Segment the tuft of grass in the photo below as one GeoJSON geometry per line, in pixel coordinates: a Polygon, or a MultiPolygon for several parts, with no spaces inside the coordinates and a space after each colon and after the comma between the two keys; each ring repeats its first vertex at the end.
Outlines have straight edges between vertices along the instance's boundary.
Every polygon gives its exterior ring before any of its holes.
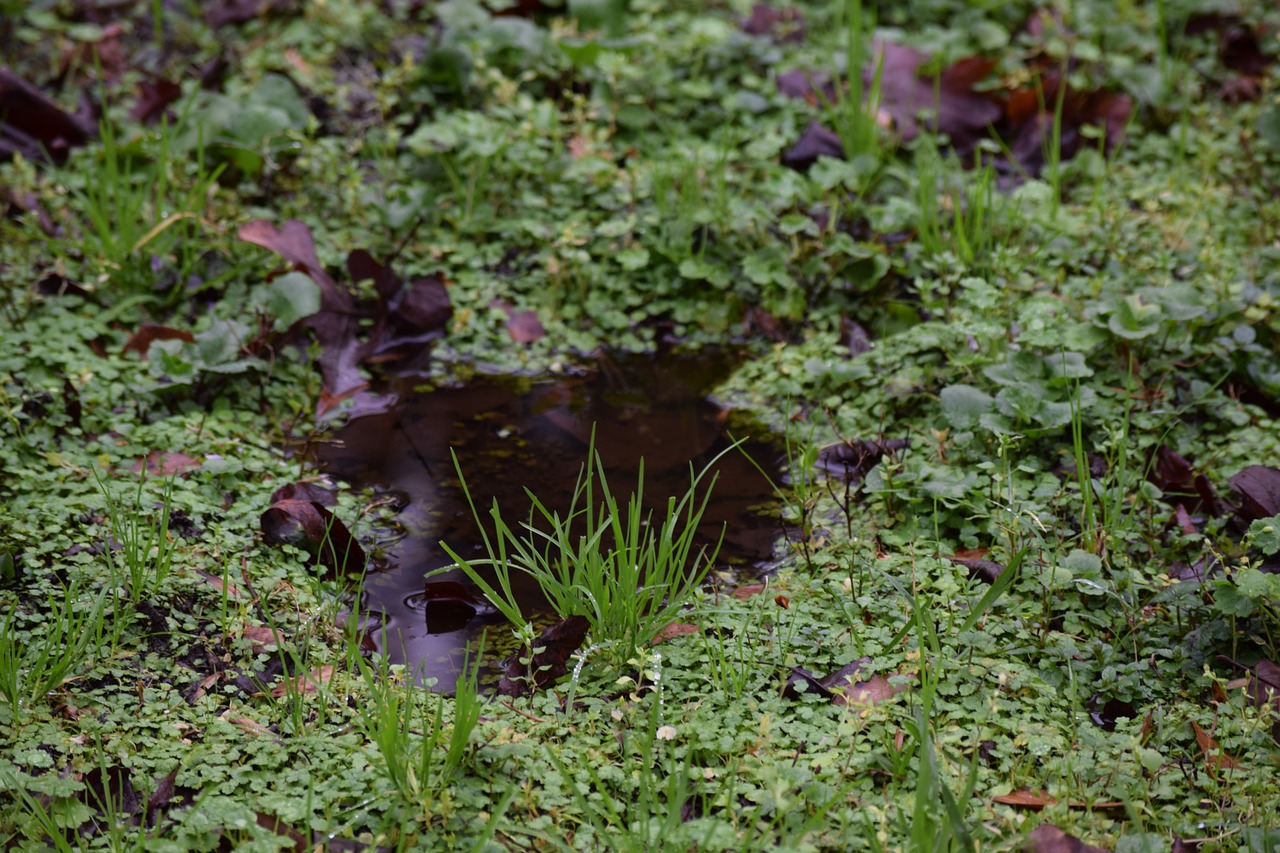
{"type": "Polygon", "coordinates": [[[97,596],[86,608],[79,582],[74,579],[62,589],[61,595],[51,595],[47,601],[47,609],[38,634],[24,632],[19,628],[17,606],[11,608],[0,625],[0,694],[8,705],[12,721],[18,721],[29,708],[53,691],[57,690],[89,660],[93,658],[103,638],[107,596],[97,596]]]}
{"type": "Polygon", "coordinates": [[[642,460],[635,489],[622,503],[610,489],[604,465],[595,448],[593,436],[568,509],[563,514],[549,508],[526,488],[532,503],[529,520],[514,528],[504,517],[495,499],[489,513],[496,530],[492,538],[486,530],[455,455],[454,460],[469,506],[481,530],[488,558],[467,561],[442,541],[441,546],[526,640],[532,638],[532,626],[520,607],[512,590],[513,570],[531,576],[561,619],[580,614],[589,620],[592,639],[609,647],[619,660],[627,660],[663,626],[672,621],[705,578],[718,553],[723,536],[711,547],[694,548],[698,528],[717,477],[700,489],[718,460],[738,447],[737,442],[717,455],[699,473],[691,471],[689,488],[681,497],[670,497],[659,520],[644,510],[644,473],[642,460]],[[481,566],[492,570],[493,580],[481,570],[481,566]]]}

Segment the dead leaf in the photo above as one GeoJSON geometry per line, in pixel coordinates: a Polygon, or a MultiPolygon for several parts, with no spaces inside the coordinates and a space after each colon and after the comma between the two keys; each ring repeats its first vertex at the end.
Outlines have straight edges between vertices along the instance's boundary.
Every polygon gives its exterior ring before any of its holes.
{"type": "Polygon", "coordinates": [[[281,698],[292,693],[305,694],[312,694],[318,691],[321,685],[328,683],[332,678],[335,672],[335,666],[328,665],[317,668],[306,674],[293,677],[282,682],[270,690],[270,695],[274,698],[281,698]]]}
{"type": "Polygon", "coordinates": [[[856,485],[886,456],[907,449],[911,442],[907,439],[884,439],[880,440],[846,439],[823,447],[818,452],[815,467],[827,474],[839,477],[845,484],[856,485]]]}
{"type": "Polygon", "coordinates": [[[137,352],[142,359],[146,360],[150,346],[155,340],[180,340],[186,343],[195,343],[195,338],[191,332],[181,329],[155,324],[143,323],[129,339],[121,350],[122,355],[132,351],[137,352]]]}
{"type": "Polygon", "coordinates": [[[498,683],[497,692],[503,695],[518,697],[546,687],[567,673],[567,663],[570,657],[582,644],[589,628],[589,623],[585,616],[573,615],[544,630],[534,641],[532,650],[527,647],[505,661],[504,672],[498,683]],[[527,664],[522,662],[521,658],[529,659],[532,652],[532,660],[527,664]]]}
{"type": "Polygon", "coordinates": [[[296,500],[283,500],[275,503],[262,516],[260,522],[265,541],[273,545],[290,544],[300,548],[317,557],[328,570],[329,576],[344,576],[357,575],[363,571],[366,564],[365,552],[348,528],[322,505],[314,501],[296,500]]]}
{"type": "Polygon", "coordinates": [[[766,584],[748,584],[739,587],[734,590],[732,594],[733,598],[740,600],[745,600],[759,594],[765,590],[766,584]]]}
{"type": "MultiPolygon", "coordinates": [[[[992,797],[993,802],[1039,811],[1046,807],[1058,803],[1056,799],[1039,790],[1021,789],[1006,795],[992,797]]],[[[1078,809],[1114,809],[1123,808],[1124,804],[1120,802],[1094,802],[1072,801],[1067,804],[1069,808],[1078,809]]]]}
{"type": "Polygon", "coordinates": [[[50,158],[56,163],[64,162],[70,149],[82,145],[96,134],[96,124],[66,112],[38,89],[6,68],[0,68],[0,159],[8,159],[16,153],[35,163],[50,158]]]}
{"type": "MultiPolygon", "coordinates": [[[[203,460],[178,452],[166,452],[157,450],[149,453],[145,460],[146,471],[149,475],[165,477],[169,477],[199,468],[203,460]]],[[[144,463],[140,460],[132,465],[130,470],[135,473],[141,472],[144,463]]]]}
{"type": "Polygon", "coordinates": [[[780,156],[780,163],[784,166],[805,173],[821,157],[829,157],[837,159],[844,159],[845,153],[842,142],[836,133],[815,120],[808,125],[798,141],[780,156]]]}
{"type": "Polygon", "coordinates": [[[137,99],[130,111],[130,117],[144,124],[153,124],[164,116],[167,107],[178,100],[183,95],[180,84],[161,78],[146,80],[137,83],[137,99]]]}
{"type": "Polygon", "coordinates": [[[657,645],[668,640],[678,637],[700,633],[701,629],[699,626],[687,623],[677,622],[671,622],[659,629],[650,641],[650,645],[657,645]]]}
{"type": "Polygon", "coordinates": [[[793,7],[778,8],[765,3],[755,3],[752,8],[750,15],[740,21],[741,29],[747,34],[760,37],[768,37],[774,42],[779,44],[803,42],[805,35],[805,22],[800,10],[793,7]]]}
{"type": "Polygon", "coordinates": [[[1042,824],[1030,833],[1023,847],[1028,853],[1109,853],[1108,849],[1086,844],[1077,838],[1050,824],[1042,824]]]}
{"type": "Polygon", "coordinates": [[[1242,496],[1243,502],[1236,512],[1237,517],[1246,523],[1280,514],[1280,469],[1267,466],[1256,465],[1247,467],[1229,479],[1229,486],[1242,496]]]}
{"type": "Polygon", "coordinates": [[[988,583],[993,583],[998,579],[1005,569],[1004,565],[994,561],[983,559],[971,559],[954,556],[944,558],[967,569],[970,578],[979,579],[988,583]]]}
{"type": "Polygon", "coordinates": [[[901,138],[908,141],[918,136],[921,125],[920,114],[925,111],[936,113],[935,117],[926,120],[930,129],[948,135],[954,148],[967,151],[978,138],[985,138],[1002,113],[1000,107],[991,94],[974,91],[974,86],[988,75],[996,63],[976,56],[960,60],[934,76],[924,76],[919,72],[932,59],[928,53],[897,43],[877,40],[872,43],[872,56],[863,71],[864,85],[869,86],[877,72],[881,75],[880,108],[890,114],[901,138]]]}
{"type": "Polygon", "coordinates": [[[1205,759],[1206,767],[1211,775],[1216,776],[1217,769],[1240,769],[1241,765],[1234,759],[1223,752],[1212,736],[1194,721],[1190,721],[1192,726],[1198,746],[1205,759]]]}

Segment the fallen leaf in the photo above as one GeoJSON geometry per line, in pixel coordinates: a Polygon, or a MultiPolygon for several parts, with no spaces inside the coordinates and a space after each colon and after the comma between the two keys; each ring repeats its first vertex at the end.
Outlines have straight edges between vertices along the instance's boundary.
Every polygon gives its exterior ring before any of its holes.
{"type": "Polygon", "coordinates": [[[739,587],[734,590],[732,594],[733,598],[740,600],[745,600],[759,594],[765,590],[765,584],[748,584],[739,587]]]}
{"type": "Polygon", "coordinates": [[[1042,824],[1030,833],[1023,848],[1030,853],[1109,853],[1108,849],[1086,844],[1077,838],[1050,824],[1042,824]]]}
{"type": "Polygon", "coordinates": [[[651,645],[657,645],[668,640],[673,639],[677,637],[700,633],[701,629],[699,626],[687,623],[677,622],[671,622],[664,626],[656,632],[650,642],[651,645]]]}
{"type": "Polygon", "coordinates": [[[977,57],[963,59],[944,69],[938,75],[922,75],[920,70],[932,60],[929,54],[908,46],[876,39],[872,45],[872,56],[863,71],[864,85],[870,86],[876,73],[881,75],[880,109],[890,114],[901,138],[909,141],[917,136],[922,125],[920,114],[926,110],[936,115],[925,122],[930,129],[948,136],[953,147],[968,151],[977,139],[986,137],[990,128],[1001,116],[1000,106],[991,94],[973,91],[975,84],[984,79],[995,65],[993,61],[977,57]]]}
{"type": "Polygon", "coordinates": [[[994,561],[983,559],[972,559],[955,556],[945,557],[951,562],[967,569],[970,578],[979,579],[992,584],[998,579],[1005,569],[1004,565],[994,561]]]}
{"type": "MultiPolygon", "coordinates": [[[[992,797],[993,802],[1039,811],[1048,806],[1059,802],[1044,791],[1025,789],[1021,789],[1006,795],[992,797]]],[[[1078,809],[1114,809],[1123,808],[1124,803],[1110,801],[1089,803],[1081,801],[1072,801],[1067,804],[1069,808],[1078,809]]]]}
{"type": "Polygon", "coordinates": [[[301,548],[316,557],[328,570],[329,576],[360,575],[366,564],[366,556],[361,546],[345,525],[318,502],[303,500],[282,500],[275,503],[261,516],[260,524],[265,540],[274,545],[289,544],[301,548]]]}
{"type": "Polygon", "coordinates": [[[180,340],[186,343],[195,343],[195,337],[191,332],[181,329],[155,324],[143,323],[138,329],[128,340],[121,351],[122,355],[132,351],[137,352],[142,359],[146,360],[149,349],[152,343],[157,340],[180,340]]]}
{"type": "MultiPolygon", "coordinates": [[[[203,460],[182,453],[174,452],[165,452],[156,450],[149,453],[145,459],[145,465],[147,473],[154,476],[169,477],[199,468],[203,460]]],[[[129,469],[135,473],[141,472],[144,461],[140,460],[129,469]]]]}
{"type": "Polygon", "coordinates": [[[72,148],[82,145],[96,134],[95,124],[67,113],[38,89],[6,68],[0,68],[0,159],[8,159],[16,153],[33,162],[41,162],[48,158],[57,163],[63,162],[72,148]]]}
{"type": "Polygon", "coordinates": [[[1238,769],[1242,766],[1234,759],[1223,752],[1212,736],[1194,721],[1190,721],[1192,726],[1198,746],[1205,759],[1206,767],[1216,778],[1216,769],[1238,769]]]}
{"type": "Polygon", "coordinates": [[[135,120],[145,124],[153,124],[164,116],[167,107],[181,98],[182,92],[180,84],[161,78],[146,80],[137,83],[137,99],[129,114],[135,120]]]}
{"type": "Polygon", "coordinates": [[[312,694],[318,691],[321,685],[328,683],[332,678],[335,672],[335,666],[327,665],[313,670],[306,674],[287,679],[270,690],[270,695],[274,698],[280,698],[294,693],[303,694],[312,694]]]}
{"type": "Polygon", "coordinates": [[[821,157],[829,157],[843,160],[845,153],[842,142],[836,133],[815,120],[808,125],[798,141],[780,156],[780,163],[784,166],[805,173],[821,157]]]}
{"type": "Polygon", "coordinates": [[[1241,495],[1243,501],[1235,514],[1246,523],[1280,514],[1280,469],[1266,466],[1255,465],[1247,467],[1229,479],[1228,483],[1232,489],[1241,495]]]}
{"type": "Polygon", "coordinates": [[[336,506],[337,498],[334,490],[320,486],[311,482],[300,481],[284,485],[272,493],[271,500],[272,504],[285,500],[301,500],[315,502],[327,507],[336,506]]]}
{"type": "Polygon", "coordinates": [[[498,683],[497,692],[503,695],[518,697],[546,687],[567,673],[567,662],[572,654],[581,646],[589,628],[589,623],[585,616],[573,615],[544,630],[534,641],[532,650],[527,647],[505,661],[504,672],[498,683]],[[522,663],[521,658],[528,659],[532,655],[530,663],[522,663]]]}
{"type": "Polygon", "coordinates": [[[778,44],[803,42],[805,35],[804,19],[799,9],[792,7],[778,8],[765,3],[755,3],[752,8],[750,15],[740,20],[741,29],[749,35],[767,37],[778,44]]]}
{"type": "Polygon", "coordinates": [[[885,456],[907,449],[910,444],[909,439],[885,439],[879,440],[847,439],[822,447],[818,452],[815,467],[824,472],[839,477],[844,483],[852,485],[859,483],[885,456]]]}

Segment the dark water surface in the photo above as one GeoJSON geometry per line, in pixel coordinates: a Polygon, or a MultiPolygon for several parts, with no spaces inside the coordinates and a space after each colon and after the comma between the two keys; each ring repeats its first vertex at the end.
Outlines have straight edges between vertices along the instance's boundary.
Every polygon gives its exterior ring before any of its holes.
{"type": "MultiPolygon", "coordinates": [[[[690,462],[699,470],[731,442],[727,435],[767,438],[761,429],[708,401],[706,394],[734,368],[734,356],[720,352],[689,355],[602,357],[570,374],[538,379],[486,376],[456,387],[423,388],[420,379],[402,378],[392,383],[397,402],[386,411],[355,417],[317,452],[319,464],[338,477],[392,494],[403,508],[397,517],[406,535],[389,545],[386,568],[366,577],[364,611],[383,615],[374,638],[393,663],[407,664],[422,677],[438,677],[441,688],[451,688],[468,642],[503,619],[483,612],[470,619],[428,617],[422,589],[428,571],[453,564],[438,543],[443,540],[465,558],[486,556],[450,456],[450,447],[457,455],[469,490],[485,518],[495,497],[511,527],[528,518],[530,505],[523,488],[528,487],[548,509],[564,512],[570,501],[594,425],[596,447],[606,466],[610,486],[621,503],[634,490],[643,457],[646,505],[664,508],[668,496],[681,496],[690,484],[690,462]]],[[[718,478],[699,535],[710,544],[725,530],[717,567],[755,576],[772,561],[780,530],[776,497],[767,479],[736,450],[717,463],[718,478]]],[[[744,447],[775,482],[780,482],[778,449],[753,437],[744,447]]],[[[519,590],[526,613],[544,605],[535,586],[528,584],[519,590]]],[[[466,580],[455,570],[431,580],[466,580]]]]}

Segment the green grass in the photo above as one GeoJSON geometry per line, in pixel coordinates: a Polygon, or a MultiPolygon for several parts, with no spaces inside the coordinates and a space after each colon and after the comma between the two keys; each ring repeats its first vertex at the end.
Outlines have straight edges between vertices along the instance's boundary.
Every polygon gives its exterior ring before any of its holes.
{"type": "Polygon", "coordinates": [[[493,537],[475,505],[460,467],[458,471],[471,512],[484,538],[487,560],[465,560],[445,542],[441,544],[456,564],[440,571],[460,569],[508,619],[525,645],[533,639],[534,628],[513,591],[512,572],[529,574],[559,617],[586,616],[592,640],[607,647],[612,657],[621,662],[632,658],[660,629],[676,618],[715,562],[722,538],[710,547],[696,544],[697,530],[715,486],[714,466],[721,457],[737,449],[737,444],[725,449],[696,473],[691,467],[689,488],[683,495],[669,497],[660,515],[645,507],[643,460],[633,489],[622,502],[610,488],[603,461],[595,450],[594,435],[567,510],[551,510],[527,489],[532,505],[529,519],[513,528],[495,501],[488,514],[494,525],[493,537]],[[492,580],[480,567],[493,571],[492,580]]]}

